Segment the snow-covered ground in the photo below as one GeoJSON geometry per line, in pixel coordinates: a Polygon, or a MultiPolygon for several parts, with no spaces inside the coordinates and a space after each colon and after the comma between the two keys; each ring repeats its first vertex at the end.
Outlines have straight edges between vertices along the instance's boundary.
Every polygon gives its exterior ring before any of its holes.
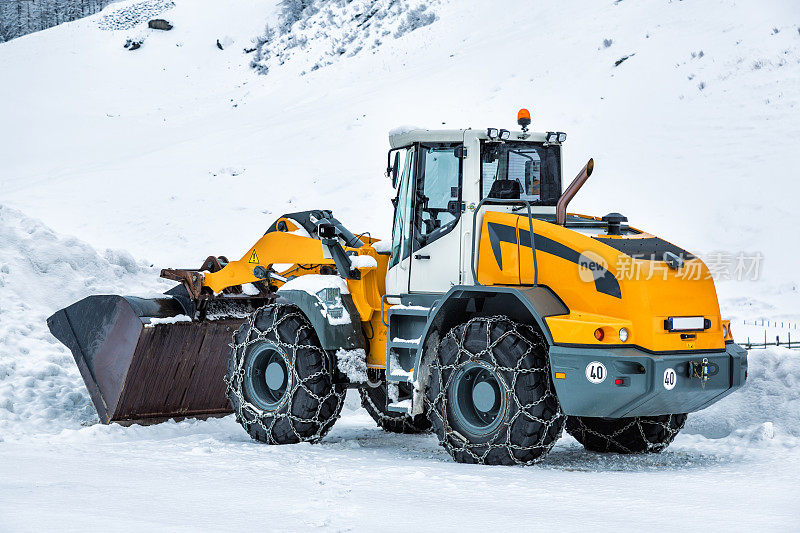
{"type": "MultiPolygon", "coordinates": [[[[800,132],[800,6],[789,0],[647,2],[578,0],[560,3],[436,1],[427,9],[436,20],[409,33],[381,36],[347,28],[346,20],[314,28],[337,14],[314,17],[298,36],[321,35],[347,52],[328,56],[321,45],[276,55],[265,76],[250,69],[252,39],[278,22],[274,0],[160,0],[124,0],[97,15],[0,45],[0,530],[170,529],[368,530],[512,528],[722,530],[797,529],[800,512],[800,350],[752,350],[748,385],[722,402],[689,417],[688,425],[663,455],[632,457],[588,453],[566,435],[542,464],[527,468],[476,467],[452,463],[432,436],[395,436],[380,431],[351,395],[341,419],[321,444],[269,447],[252,442],[232,418],[128,427],[100,425],[69,352],[49,335],[44,321],[51,312],[91,293],[150,295],[170,286],[157,278],[160,267],[197,267],[208,254],[241,255],[282,212],[328,207],[353,230],[389,235],[391,187],[383,177],[387,132],[399,124],[451,127],[512,127],[518,107],[532,108],[535,129],[568,131],[564,169],[569,177],[592,155],[596,172],[570,208],[595,215],[620,210],[636,225],[708,257],[745,255],[762,255],[758,281],[721,280],[718,286],[724,315],[733,318],[736,339],[759,334],[742,321],[800,322],[797,273],[800,186],[794,173],[800,132]],[[169,32],[150,31],[140,23],[158,12],[176,26],[169,32]],[[144,41],[138,51],[124,49],[127,39],[144,41]]],[[[392,28],[383,18],[374,31],[392,28]]]]}
{"type": "Polygon", "coordinates": [[[93,425],[57,433],[12,437],[0,444],[0,529],[121,530],[211,530],[257,528],[268,530],[366,530],[391,531],[494,528],[525,529],[541,524],[556,530],[626,530],[637,529],[725,531],[795,530],[798,518],[798,480],[800,468],[800,358],[783,350],[753,352],[749,383],[743,391],[690,418],[686,428],[664,454],[644,456],[624,456],[589,453],[566,435],[541,464],[525,468],[485,467],[453,463],[432,435],[414,436],[389,434],[378,429],[352,392],[333,431],[319,445],[265,446],[251,440],[232,418],[130,427],[93,425]]]}
{"type": "Polygon", "coordinates": [[[585,452],[573,439],[564,437],[541,464],[528,468],[485,467],[453,463],[432,436],[393,435],[377,429],[365,411],[345,408],[345,415],[320,445],[264,446],[252,441],[231,418],[145,427],[96,426],[0,445],[0,529],[117,530],[227,530],[306,531],[315,529],[341,531],[527,530],[545,528],[551,530],[792,531],[798,526],[799,439],[760,426],[740,435],[716,440],[682,433],[664,454],[649,456],[620,456],[585,452]]]}

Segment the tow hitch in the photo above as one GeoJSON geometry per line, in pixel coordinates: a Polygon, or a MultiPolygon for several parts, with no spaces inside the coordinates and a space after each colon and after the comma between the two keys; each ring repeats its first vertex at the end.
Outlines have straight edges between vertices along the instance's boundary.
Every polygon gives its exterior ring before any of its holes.
{"type": "Polygon", "coordinates": [[[694,361],[690,361],[688,365],[688,376],[691,378],[698,378],[700,381],[703,388],[708,380],[719,372],[719,365],[708,361],[708,358],[703,358],[700,362],[694,361]]]}

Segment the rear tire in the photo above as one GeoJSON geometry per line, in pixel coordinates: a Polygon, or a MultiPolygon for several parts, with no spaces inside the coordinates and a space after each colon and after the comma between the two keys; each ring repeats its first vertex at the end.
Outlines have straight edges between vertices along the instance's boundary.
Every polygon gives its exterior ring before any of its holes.
{"type": "MultiPolygon", "coordinates": [[[[365,386],[359,389],[362,407],[371,415],[379,427],[388,432],[410,434],[426,432],[430,430],[431,424],[424,413],[413,417],[403,413],[391,412],[387,411],[387,384],[385,380],[378,387],[365,386]]],[[[400,388],[410,388],[410,384],[399,383],[400,388]]],[[[410,389],[402,392],[411,393],[410,389]]]]}
{"type": "Polygon", "coordinates": [[[319,441],[329,431],[340,414],[346,393],[346,385],[334,383],[335,367],[331,356],[321,346],[313,327],[298,307],[284,304],[271,304],[259,309],[248,318],[234,335],[225,379],[227,396],[237,420],[253,439],[270,444],[284,444],[319,441]]]}
{"type": "Polygon", "coordinates": [[[441,341],[430,365],[430,380],[426,392],[429,418],[441,444],[457,462],[496,465],[531,464],[543,458],[563,432],[564,418],[551,381],[547,345],[542,336],[527,325],[517,323],[503,316],[475,318],[450,330],[441,341]]]}
{"type": "Polygon", "coordinates": [[[598,452],[605,452],[629,454],[634,453],[658,453],[666,449],[684,426],[688,414],[672,414],[670,415],[633,417],[615,419],[569,416],[566,423],[566,431],[577,440],[588,450],[598,452]]]}

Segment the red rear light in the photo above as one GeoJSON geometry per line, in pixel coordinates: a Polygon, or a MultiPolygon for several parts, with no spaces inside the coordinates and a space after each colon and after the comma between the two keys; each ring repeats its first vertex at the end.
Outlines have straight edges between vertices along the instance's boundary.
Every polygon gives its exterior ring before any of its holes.
{"type": "Polygon", "coordinates": [[[624,379],[622,378],[616,378],[615,380],[615,384],[618,385],[623,385],[624,383],[624,379]]]}
{"type": "Polygon", "coordinates": [[[594,332],[594,336],[598,341],[602,341],[604,337],[604,333],[602,328],[597,328],[594,332]]]}

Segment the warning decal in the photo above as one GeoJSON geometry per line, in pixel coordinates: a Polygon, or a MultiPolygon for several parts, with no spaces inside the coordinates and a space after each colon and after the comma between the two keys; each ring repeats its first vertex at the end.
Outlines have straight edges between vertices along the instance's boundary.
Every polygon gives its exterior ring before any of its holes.
{"type": "Polygon", "coordinates": [[[254,264],[258,264],[259,260],[255,249],[253,249],[253,250],[248,261],[250,263],[254,264]]]}

